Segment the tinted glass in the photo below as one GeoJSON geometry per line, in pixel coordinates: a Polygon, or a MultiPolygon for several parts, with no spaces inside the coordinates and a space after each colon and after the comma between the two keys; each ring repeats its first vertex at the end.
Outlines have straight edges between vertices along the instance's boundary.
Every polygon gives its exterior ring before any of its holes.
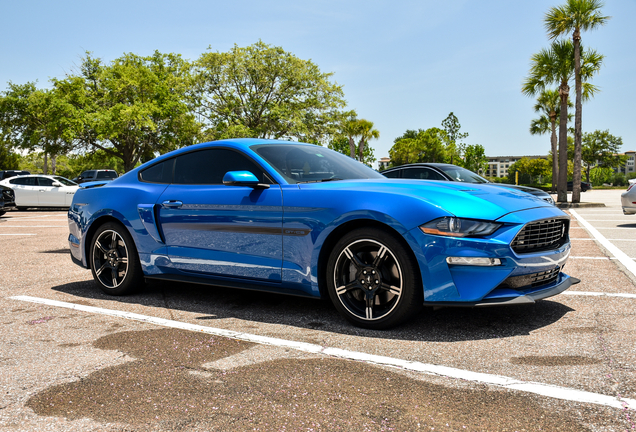
{"type": "Polygon", "coordinates": [[[117,178],[117,173],[114,171],[99,171],[98,170],[96,179],[112,179],[117,178]]]}
{"type": "Polygon", "coordinates": [[[384,172],[381,174],[388,178],[400,178],[400,170],[396,170],[394,171],[388,172],[384,172]]]}
{"type": "Polygon", "coordinates": [[[76,183],[63,177],[59,176],[55,176],[54,179],[56,181],[60,182],[62,185],[67,186],[73,186],[77,185],[76,183]]]}
{"type": "Polygon", "coordinates": [[[225,174],[230,171],[250,171],[258,178],[260,182],[264,182],[264,175],[263,170],[250,159],[244,155],[236,151],[225,149],[208,149],[189,153],[177,157],[175,162],[174,181],[175,184],[222,184],[222,180],[225,174]]]}
{"type": "Polygon", "coordinates": [[[34,177],[18,177],[9,181],[11,182],[9,183],[13,184],[31,186],[36,186],[37,184],[37,179],[34,177]]]}
{"type": "Polygon", "coordinates": [[[173,168],[175,159],[172,158],[167,160],[160,163],[154,165],[140,172],[140,179],[145,182],[160,183],[168,184],[172,182],[173,168]]]}
{"type": "Polygon", "coordinates": [[[414,179],[435,180],[446,180],[446,178],[432,169],[428,168],[418,167],[420,168],[407,168],[402,171],[402,178],[414,179]]]}
{"type": "Polygon", "coordinates": [[[39,186],[53,186],[53,180],[49,178],[39,177],[37,178],[39,186]]]}
{"type": "Polygon", "coordinates": [[[461,167],[451,165],[449,166],[439,166],[439,169],[443,171],[448,175],[455,181],[465,182],[470,183],[489,183],[489,181],[473,172],[461,167]]]}
{"type": "Polygon", "coordinates": [[[85,171],[80,174],[80,176],[84,178],[91,178],[93,176],[94,172],[95,171],[85,171]]]}
{"type": "Polygon", "coordinates": [[[288,144],[269,144],[265,145],[257,145],[250,147],[264,159],[290,183],[296,183],[317,182],[331,180],[358,179],[385,178],[381,174],[361,163],[349,157],[331,150],[316,145],[288,144]]]}

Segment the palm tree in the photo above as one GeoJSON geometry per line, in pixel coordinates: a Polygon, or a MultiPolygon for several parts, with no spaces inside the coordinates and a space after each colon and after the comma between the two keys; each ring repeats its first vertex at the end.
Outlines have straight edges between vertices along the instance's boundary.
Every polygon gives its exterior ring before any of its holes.
{"type": "MultiPolygon", "coordinates": [[[[533,135],[542,135],[551,131],[552,170],[552,193],[556,193],[557,177],[558,179],[557,146],[556,120],[560,115],[560,108],[559,104],[560,100],[558,90],[550,89],[546,89],[539,94],[534,108],[535,112],[542,114],[538,119],[531,120],[530,133],[533,135]]],[[[572,108],[572,104],[568,98],[568,108],[572,108]]],[[[571,115],[568,113],[568,121],[571,121],[571,115]]]]}
{"type": "Polygon", "coordinates": [[[572,32],[572,37],[574,48],[575,90],[576,94],[575,129],[575,146],[573,180],[573,189],[572,202],[580,202],[581,160],[582,124],[582,105],[583,93],[582,84],[584,76],[583,67],[581,61],[581,31],[593,30],[605,24],[610,17],[601,15],[600,10],[604,4],[598,0],[567,0],[565,5],[551,8],[545,16],[544,24],[550,38],[555,39],[565,34],[572,32]]]}
{"type": "MultiPolygon", "coordinates": [[[[536,96],[545,90],[548,85],[557,84],[560,99],[559,126],[559,160],[557,190],[557,202],[567,202],[567,133],[569,86],[569,82],[574,74],[574,48],[572,42],[568,40],[553,41],[549,49],[543,49],[538,53],[533,55],[531,59],[531,66],[529,74],[522,86],[522,92],[529,96],[536,96]]],[[[582,78],[586,80],[596,73],[602,64],[603,56],[592,50],[582,50],[582,78]]],[[[583,85],[583,98],[590,98],[598,89],[594,86],[586,82],[583,85]]]]}
{"type": "Polygon", "coordinates": [[[363,119],[358,120],[359,132],[360,139],[358,143],[358,160],[364,163],[364,157],[363,155],[366,144],[372,139],[379,139],[380,133],[378,130],[373,128],[374,124],[373,122],[363,119]]]}

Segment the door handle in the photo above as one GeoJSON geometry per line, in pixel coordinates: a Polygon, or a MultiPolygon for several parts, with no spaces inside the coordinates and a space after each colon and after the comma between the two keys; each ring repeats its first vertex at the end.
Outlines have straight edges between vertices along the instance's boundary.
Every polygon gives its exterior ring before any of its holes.
{"type": "Polygon", "coordinates": [[[180,208],[183,204],[183,202],[182,201],[174,200],[167,200],[169,201],[165,201],[161,204],[166,208],[180,208]]]}

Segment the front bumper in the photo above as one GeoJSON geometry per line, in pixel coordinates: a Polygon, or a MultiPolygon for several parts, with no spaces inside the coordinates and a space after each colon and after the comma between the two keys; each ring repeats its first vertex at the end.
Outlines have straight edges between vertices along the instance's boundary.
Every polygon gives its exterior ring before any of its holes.
{"type": "MultiPolygon", "coordinates": [[[[513,240],[526,223],[538,221],[545,218],[546,209],[534,211],[531,218],[521,218],[522,214],[512,213],[497,232],[488,238],[457,238],[425,234],[417,228],[409,232],[420,269],[424,291],[424,304],[431,305],[473,306],[529,303],[558,294],[578,281],[561,272],[570,254],[571,246],[568,240],[551,250],[523,253],[514,251],[511,246],[513,240]],[[456,264],[447,264],[446,257],[479,257],[497,259],[500,265],[483,266],[456,264]]],[[[566,217],[558,209],[552,208],[555,217],[566,217]]]]}

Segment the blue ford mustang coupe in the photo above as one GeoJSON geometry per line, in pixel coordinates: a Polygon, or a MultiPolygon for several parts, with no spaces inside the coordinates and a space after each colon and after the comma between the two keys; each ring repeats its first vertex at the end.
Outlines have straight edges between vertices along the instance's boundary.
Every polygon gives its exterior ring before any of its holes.
{"type": "Polygon", "coordinates": [[[338,311],[355,325],[368,328],[388,328],[409,319],[425,305],[462,306],[503,305],[529,303],[560,293],[578,280],[561,272],[570,252],[568,216],[557,208],[526,193],[484,185],[433,181],[388,179],[351,158],[316,145],[256,139],[234,139],[190,146],[161,156],[104,185],[90,184],[76,192],[69,214],[69,241],[73,262],[90,269],[98,286],[108,294],[123,295],[141,288],[145,279],[175,280],[312,297],[329,297],[338,311]]]}

